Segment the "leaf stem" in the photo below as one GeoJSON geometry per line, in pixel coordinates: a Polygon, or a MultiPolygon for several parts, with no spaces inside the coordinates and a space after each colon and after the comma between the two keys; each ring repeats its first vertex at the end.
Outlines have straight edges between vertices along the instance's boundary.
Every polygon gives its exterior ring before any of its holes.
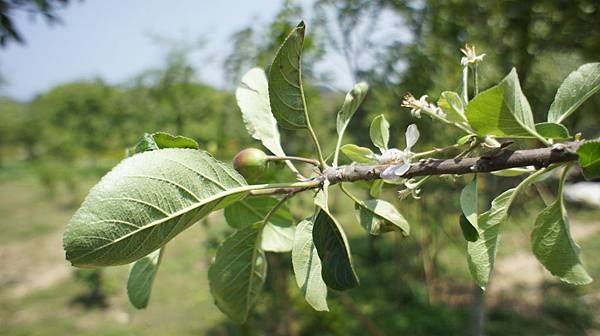
{"type": "Polygon", "coordinates": [[[360,205],[363,203],[355,196],[343,186],[343,183],[339,183],[339,187],[341,191],[345,194],[352,200],[356,203],[360,205]]]}
{"type": "MultiPolygon", "coordinates": [[[[325,169],[326,165],[320,144],[311,124],[310,118],[307,105],[303,86],[300,82],[300,90],[302,102],[304,107],[304,111],[307,127],[311,137],[316,147],[320,165],[319,165],[321,169],[325,169]]],[[[301,80],[302,76],[301,66],[300,64],[299,73],[300,71],[299,77],[301,80]]]]}
{"type": "Polygon", "coordinates": [[[473,66],[474,78],[474,96],[476,96],[479,94],[478,77],[478,64],[476,61],[473,66]]]}
{"type": "Polygon", "coordinates": [[[428,108],[423,108],[423,110],[427,112],[427,114],[431,116],[432,118],[442,122],[446,124],[452,125],[467,133],[468,134],[475,134],[473,131],[466,127],[460,124],[461,123],[452,122],[443,117],[439,115],[434,111],[428,108]]]}
{"type": "Polygon", "coordinates": [[[323,170],[326,166],[325,160],[324,160],[321,148],[317,137],[308,118],[308,113],[306,113],[307,123],[307,127],[312,139],[315,144],[317,150],[319,161],[319,167],[323,170]]]}
{"type": "Polygon", "coordinates": [[[468,93],[468,65],[464,65],[463,68],[463,76],[462,80],[463,88],[463,99],[465,104],[467,104],[469,102],[468,93]]]}
{"type": "Polygon", "coordinates": [[[417,159],[433,155],[433,154],[440,153],[444,152],[448,150],[459,148],[465,145],[454,144],[449,146],[440,148],[435,148],[431,150],[423,152],[413,154],[411,158],[416,159],[417,159]]]}
{"type": "Polygon", "coordinates": [[[561,166],[561,164],[555,164],[541,169],[533,173],[526,178],[522,181],[520,183],[515,189],[515,191],[513,195],[515,195],[519,192],[524,188],[528,186],[532,183],[536,181],[534,180],[541,175],[551,171],[561,166]]]}
{"type": "Polygon", "coordinates": [[[567,175],[567,174],[570,169],[572,165],[573,164],[567,164],[563,170],[560,177],[559,182],[558,190],[557,191],[558,197],[561,201],[562,200],[564,196],[563,193],[563,188],[567,175]]]}
{"type": "Polygon", "coordinates": [[[341,147],[341,143],[343,138],[343,133],[340,135],[339,135],[336,143],[333,160],[332,163],[334,167],[337,167],[338,163],[339,156],[339,152],[341,147]]]}
{"type": "Polygon", "coordinates": [[[545,138],[536,132],[534,130],[533,132],[529,132],[533,135],[541,142],[545,145],[547,146],[551,146],[552,144],[545,138]]]}
{"type": "Polygon", "coordinates": [[[308,158],[307,158],[295,156],[267,156],[267,160],[270,161],[281,161],[286,160],[297,161],[307,163],[315,166],[319,166],[320,165],[320,161],[308,158]]]}
{"type": "Polygon", "coordinates": [[[266,224],[276,212],[288,199],[292,197],[294,193],[288,193],[281,199],[275,205],[265,216],[263,220],[261,225],[264,227],[266,224]]]}
{"type": "Polygon", "coordinates": [[[315,179],[308,181],[285,183],[274,183],[268,184],[250,185],[249,187],[251,196],[263,196],[277,194],[288,193],[295,192],[307,189],[311,189],[319,187],[322,183],[322,181],[318,179],[315,179]]]}

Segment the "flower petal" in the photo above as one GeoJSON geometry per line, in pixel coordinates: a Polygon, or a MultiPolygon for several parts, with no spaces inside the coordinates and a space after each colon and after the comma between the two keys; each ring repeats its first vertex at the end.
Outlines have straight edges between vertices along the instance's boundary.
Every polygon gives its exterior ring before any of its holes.
{"type": "Polygon", "coordinates": [[[390,148],[392,149],[385,150],[382,154],[378,159],[379,163],[383,164],[388,163],[395,163],[400,161],[404,159],[405,156],[403,151],[400,150],[395,148],[390,148]]]}
{"type": "Polygon", "coordinates": [[[398,165],[390,165],[390,166],[386,168],[383,172],[380,173],[380,177],[383,179],[390,180],[394,180],[399,178],[395,173],[397,167],[398,169],[398,165]]]}
{"type": "Polygon", "coordinates": [[[406,148],[409,152],[414,145],[415,145],[419,138],[420,134],[416,125],[412,124],[407,127],[405,135],[406,139],[406,148]]]}
{"type": "Polygon", "coordinates": [[[410,163],[406,162],[405,161],[402,165],[396,166],[396,170],[395,168],[394,174],[399,177],[405,174],[410,168],[410,163]]]}

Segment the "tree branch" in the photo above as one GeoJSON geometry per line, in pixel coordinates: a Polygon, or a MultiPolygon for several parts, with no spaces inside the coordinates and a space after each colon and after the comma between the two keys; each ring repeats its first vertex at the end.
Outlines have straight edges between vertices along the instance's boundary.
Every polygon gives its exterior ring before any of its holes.
{"type": "MultiPolygon", "coordinates": [[[[539,169],[555,163],[560,163],[574,161],[578,159],[576,151],[583,142],[579,141],[555,144],[551,147],[513,151],[505,148],[495,155],[456,159],[423,159],[413,164],[409,170],[401,178],[450,174],[456,175],[491,172],[511,168],[533,166],[539,169]]],[[[314,178],[323,181],[328,180],[331,185],[343,182],[365,181],[379,179],[381,173],[390,165],[374,165],[352,164],[338,167],[327,167],[321,176],[314,178]]],[[[257,192],[256,196],[263,195],[287,194],[320,187],[322,183],[313,187],[297,187],[270,189],[257,192]]]]}
{"type": "MultiPolygon", "coordinates": [[[[509,168],[533,166],[539,169],[554,163],[574,161],[578,159],[576,150],[583,142],[567,142],[569,143],[558,144],[552,147],[512,151],[504,148],[498,155],[456,159],[425,159],[413,164],[409,170],[401,177],[406,178],[432,175],[482,173],[501,170],[509,168]]],[[[379,175],[390,165],[354,165],[329,168],[324,172],[325,178],[329,180],[331,184],[342,182],[348,182],[379,179],[379,175]]]]}

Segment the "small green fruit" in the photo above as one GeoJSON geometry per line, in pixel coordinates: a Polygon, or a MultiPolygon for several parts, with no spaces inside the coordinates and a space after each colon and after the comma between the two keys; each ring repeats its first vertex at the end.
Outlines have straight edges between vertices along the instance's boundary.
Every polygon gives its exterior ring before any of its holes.
{"type": "Polygon", "coordinates": [[[258,178],[266,171],[267,165],[267,156],[262,150],[254,148],[248,148],[241,151],[234,157],[233,161],[233,165],[234,169],[247,179],[254,180],[258,178]]]}

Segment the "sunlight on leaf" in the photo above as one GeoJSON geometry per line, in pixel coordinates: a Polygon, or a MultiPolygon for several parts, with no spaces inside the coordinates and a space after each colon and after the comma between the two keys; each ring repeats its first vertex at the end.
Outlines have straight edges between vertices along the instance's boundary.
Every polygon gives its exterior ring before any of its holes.
{"type": "Polygon", "coordinates": [[[474,99],[470,101],[466,108],[466,116],[470,124],[477,133],[482,136],[491,135],[501,137],[531,137],[536,135],[532,112],[529,104],[526,98],[522,92],[518,77],[514,68],[499,84],[477,95],[474,99]]]}
{"type": "Polygon", "coordinates": [[[64,235],[63,244],[67,259],[75,266],[84,267],[92,267],[128,264],[141,258],[161,247],[179,233],[211,212],[224,207],[243,198],[252,189],[236,171],[215,159],[206,152],[190,149],[161,149],[138,154],[124,160],[105,176],[93,187],[80,209],[76,212],[68,225],[64,235]]]}
{"type": "Polygon", "coordinates": [[[561,123],[577,109],[582,104],[591,96],[600,90],[600,63],[589,63],[583,65],[576,70],[570,73],[558,89],[556,95],[548,113],[548,122],[561,123]]]}
{"type": "Polygon", "coordinates": [[[317,311],[328,311],[327,298],[327,287],[321,275],[322,267],[317,250],[313,242],[313,223],[312,218],[302,221],[297,225],[292,252],[292,261],[296,282],[307,302],[317,311]]]}
{"type": "Polygon", "coordinates": [[[376,163],[377,161],[375,154],[368,148],[359,146],[352,144],[347,144],[341,147],[342,153],[351,160],[355,162],[362,163],[376,163]]]}
{"type": "Polygon", "coordinates": [[[272,113],[269,101],[268,85],[266,76],[264,72],[261,68],[253,68],[246,73],[241,79],[240,84],[236,90],[236,97],[237,103],[242,113],[244,123],[249,134],[255,139],[261,141],[264,146],[275,155],[280,156],[285,156],[285,152],[282,148],[280,141],[280,135],[277,126],[277,122],[272,113]]]}

